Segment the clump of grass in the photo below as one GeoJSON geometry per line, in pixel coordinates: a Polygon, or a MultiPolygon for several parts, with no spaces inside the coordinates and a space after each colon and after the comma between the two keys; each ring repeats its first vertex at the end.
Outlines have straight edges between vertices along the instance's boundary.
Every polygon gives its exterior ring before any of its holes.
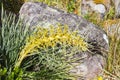
{"type": "Polygon", "coordinates": [[[104,77],[110,80],[119,80],[120,78],[120,31],[119,33],[120,29],[119,19],[114,19],[116,20],[110,20],[106,22],[106,28],[105,26],[106,30],[106,31],[109,37],[110,41],[110,49],[108,55],[107,67],[105,71],[106,75],[105,73],[106,76],[104,77]]]}
{"type": "Polygon", "coordinates": [[[28,29],[28,28],[23,25],[20,19],[16,19],[16,16],[13,14],[11,13],[7,14],[2,8],[1,18],[2,22],[2,26],[0,28],[0,79],[7,80],[19,79],[17,78],[21,79],[21,71],[20,67],[19,69],[14,69],[14,66],[17,59],[19,55],[17,54],[21,51],[20,47],[22,47],[25,43],[25,39],[28,35],[29,34],[28,29]],[[20,76],[19,74],[20,72],[20,76]]]}
{"type": "Polygon", "coordinates": [[[2,61],[0,61],[2,65],[2,66],[7,67],[13,66],[15,61],[16,61],[16,59],[18,56],[17,52],[18,54],[20,50],[20,46],[21,48],[25,43],[25,39],[27,35],[28,37],[28,28],[23,25],[20,19],[17,20],[16,16],[14,14],[10,13],[7,15],[7,13],[2,11],[1,16],[2,16],[1,18],[2,22],[2,26],[0,28],[0,53],[2,57],[1,58],[2,61]]]}
{"type": "Polygon", "coordinates": [[[112,5],[112,8],[111,6],[108,12],[107,12],[104,18],[104,20],[113,19],[115,19],[115,9],[112,5]]]}

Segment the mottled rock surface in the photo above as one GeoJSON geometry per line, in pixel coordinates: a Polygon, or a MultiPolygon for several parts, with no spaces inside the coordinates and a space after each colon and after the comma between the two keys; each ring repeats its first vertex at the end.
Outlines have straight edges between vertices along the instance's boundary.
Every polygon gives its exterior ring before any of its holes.
{"type": "Polygon", "coordinates": [[[98,18],[103,19],[104,16],[106,12],[107,12],[106,7],[105,5],[101,3],[102,4],[97,4],[96,5],[95,0],[82,0],[81,3],[82,7],[81,5],[81,14],[84,16],[90,14],[96,13],[98,18]]]}
{"type": "MultiPolygon", "coordinates": [[[[81,17],[80,17],[76,15],[67,13],[55,8],[51,7],[48,6],[42,3],[40,3],[34,2],[36,3],[30,2],[28,2],[24,4],[23,5],[21,8],[19,13],[20,15],[19,17],[23,19],[24,19],[24,23],[25,23],[31,27],[31,28],[35,28],[35,25],[37,25],[48,28],[50,25],[54,25],[55,26],[59,23],[63,25],[68,25],[71,30],[79,30],[79,32],[80,36],[84,37],[86,41],[92,45],[93,45],[93,48],[88,49],[91,51],[81,52],[81,53],[76,56],[78,57],[85,57],[84,59],[79,62],[83,62],[81,64],[77,66],[73,69],[70,72],[83,77],[84,79],[82,80],[89,80],[100,74],[101,74],[102,70],[105,65],[106,61],[105,54],[106,56],[109,47],[108,43],[108,39],[107,36],[104,31],[99,28],[95,25],[89,22],[81,17]]],[[[78,80],[81,80],[81,78],[78,78],[78,80]]]]}
{"type": "Polygon", "coordinates": [[[116,17],[120,17],[120,0],[112,0],[115,6],[115,13],[116,17]]]}
{"type": "Polygon", "coordinates": [[[105,15],[110,9],[110,7],[113,7],[114,5],[115,9],[115,15],[116,17],[120,17],[120,0],[100,0],[102,1],[98,0],[82,0],[82,1],[81,5],[82,3],[81,10],[83,15],[93,12],[98,12],[96,13],[100,14],[100,17],[105,15]],[[112,4],[113,4],[113,5],[112,6],[112,4]]]}

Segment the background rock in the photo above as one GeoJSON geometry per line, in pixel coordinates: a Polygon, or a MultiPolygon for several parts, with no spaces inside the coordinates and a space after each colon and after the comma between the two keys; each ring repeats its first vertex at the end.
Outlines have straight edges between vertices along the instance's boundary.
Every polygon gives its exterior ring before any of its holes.
{"type": "Polygon", "coordinates": [[[84,79],[85,80],[89,80],[93,78],[101,73],[104,66],[105,66],[106,60],[105,56],[107,53],[109,47],[108,43],[108,39],[107,36],[104,31],[99,28],[95,25],[87,21],[81,17],[78,16],[73,14],[69,14],[58,9],[52,7],[48,7],[48,6],[42,3],[38,3],[28,2],[26,4],[25,2],[21,8],[19,13],[20,13],[19,17],[22,19],[24,19],[24,23],[31,27],[31,29],[33,28],[37,28],[34,26],[38,25],[44,27],[49,28],[50,25],[58,26],[56,25],[59,23],[63,25],[68,25],[71,30],[79,30],[79,34],[89,43],[94,47],[90,48],[89,47],[89,51],[83,52],[77,55],[76,57],[86,57],[81,61],[82,63],[78,66],[77,66],[73,69],[70,72],[83,77],[84,79]]]}
{"type": "Polygon", "coordinates": [[[116,17],[120,17],[120,0],[112,0],[115,6],[115,13],[116,17]]]}
{"type": "Polygon", "coordinates": [[[81,6],[81,13],[84,16],[89,14],[97,13],[98,15],[97,16],[99,18],[103,19],[110,6],[110,2],[107,2],[107,5],[105,3],[106,3],[106,1],[109,1],[109,0],[102,0],[102,1],[99,0],[97,1],[97,0],[82,0],[81,3],[83,5],[81,6]],[[108,6],[109,5],[109,7],[108,6]],[[103,1],[103,2],[102,1],[103,1]],[[107,7],[107,8],[106,8],[107,7]]]}
{"type": "Polygon", "coordinates": [[[97,4],[96,5],[95,0],[82,0],[81,3],[82,1],[81,5],[82,3],[81,10],[81,14],[84,15],[85,15],[95,12],[98,14],[99,14],[101,15],[97,17],[103,18],[103,17],[105,14],[107,10],[106,11],[105,5],[101,3],[102,4],[97,4]]]}
{"type": "Polygon", "coordinates": [[[104,16],[108,11],[109,13],[110,8],[113,7],[115,8],[115,16],[118,17],[120,16],[120,0],[82,0],[82,1],[81,5],[82,3],[81,10],[83,15],[90,13],[96,12],[100,14],[102,15],[100,16],[104,16]],[[99,6],[98,8],[96,7],[99,6]]]}

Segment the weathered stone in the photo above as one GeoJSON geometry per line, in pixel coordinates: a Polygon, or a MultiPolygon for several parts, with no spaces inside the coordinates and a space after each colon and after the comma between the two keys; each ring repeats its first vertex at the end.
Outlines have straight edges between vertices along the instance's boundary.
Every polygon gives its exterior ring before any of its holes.
{"type": "Polygon", "coordinates": [[[101,18],[101,20],[104,16],[107,10],[106,11],[105,5],[101,3],[99,4],[95,3],[95,0],[82,0],[81,3],[82,7],[81,5],[81,13],[84,17],[84,15],[96,13],[98,18],[101,18]]]}
{"type": "Polygon", "coordinates": [[[120,17],[120,0],[112,0],[115,6],[115,13],[116,17],[120,17]]]}
{"type": "Polygon", "coordinates": [[[110,9],[110,7],[113,7],[114,4],[115,10],[115,15],[116,17],[120,17],[120,0],[82,0],[82,4],[81,9],[83,15],[88,14],[94,11],[94,12],[98,12],[96,13],[100,14],[100,18],[102,16],[103,17],[107,11],[108,12],[110,9]],[[112,3],[113,5],[111,5],[112,3]]]}
{"type": "MultiPolygon", "coordinates": [[[[68,25],[71,30],[79,30],[79,32],[80,36],[84,37],[86,41],[92,45],[94,47],[90,48],[89,47],[89,51],[83,52],[79,53],[81,54],[76,55],[76,57],[84,57],[81,64],[77,66],[73,69],[70,72],[80,76],[84,78],[84,80],[89,80],[100,74],[102,71],[102,70],[106,63],[105,54],[106,56],[109,47],[108,43],[108,39],[107,36],[104,31],[99,28],[95,25],[89,22],[81,17],[80,17],[76,15],[67,13],[55,8],[50,7],[42,3],[40,3],[34,2],[36,3],[30,2],[28,2],[24,4],[23,5],[21,8],[19,13],[20,13],[19,17],[23,19],[24,19],[24,23],[28,25],[32,28],[35,28],[36,25],[43,26],[41,27],[46,27],[46,28],[50,26],[50,25],[54,25],[55,26],[59,23],[63,25],[68,25]]],[[[78,80],[81,80],[81,78],[78,78],[78,80]]],[[[76,62],[75,64],[77,64],[76,62]]]]}

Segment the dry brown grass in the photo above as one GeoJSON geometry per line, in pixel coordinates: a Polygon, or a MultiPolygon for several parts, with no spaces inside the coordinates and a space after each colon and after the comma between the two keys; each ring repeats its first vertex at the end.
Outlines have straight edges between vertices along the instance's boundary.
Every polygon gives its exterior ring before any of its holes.
{"type": "Polygon", "coordinates": [[[110,20],[106,21],[104,26],[106,26],[104,28],[107,33],[107,34],[109,37],[110,43],[109,41],[110,47],[110,51],[109,49],[107,64],[104,77],[106,78],[104,79],[113,80],[120,80],[120,20],[118,19],[114,19],[116,20],[110,20]]]}

